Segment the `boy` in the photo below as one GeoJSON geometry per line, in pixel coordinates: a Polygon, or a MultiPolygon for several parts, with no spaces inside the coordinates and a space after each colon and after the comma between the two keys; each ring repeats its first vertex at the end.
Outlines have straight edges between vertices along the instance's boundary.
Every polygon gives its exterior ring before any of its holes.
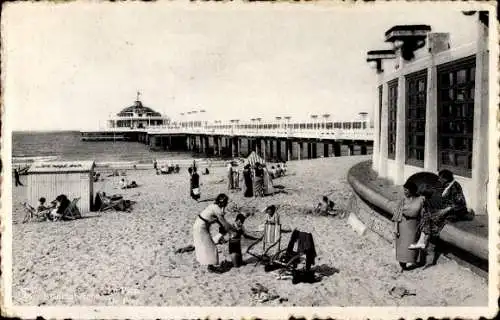
{"type": "Polygon", "coordinates": [[[230,232],[230,238],[228,242],[229,246],[229,252],[231,256],[232,262],[234,267],[240,267],[243,263],[242,259],[241,244],[241,238],[242,236],[248,239],[253,240],[257,240],[258,238],[253,237],[247,234],[244,229],[243,225],[245,220],[246,219],[244,215],[240,213],[236,216],[234,226],[235,231],[230,232]]]}

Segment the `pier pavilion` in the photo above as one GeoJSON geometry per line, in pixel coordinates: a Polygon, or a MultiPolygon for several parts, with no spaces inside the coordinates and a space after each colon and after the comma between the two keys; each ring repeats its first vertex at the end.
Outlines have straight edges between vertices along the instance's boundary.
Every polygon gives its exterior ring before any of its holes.
{"type": "Polygon", "coordinates": [[[396,184],[402,185],[409,176],[420,171],[436,172],[442,169],[449,169],[454,173],[457,181],[462,185],[469,206],[478,214],[486,214],[488,179],[489,118],[488,81],[488,12],[470,12],[465,14],[472,15],[471,20],[476,19],[477,36],[475,42],[458,46],[451,46],[449,33],[433,33],[430,26],[422,25],[412,25],[394,26],[385,33],[386,42],[392,43],[394,50],[374,50],[368,52],[368,62],[376,62],[377,84],[375,88],[376,105],[374,109],[374,123],[373,168],[380,177],[390,179],[396,184]]]}

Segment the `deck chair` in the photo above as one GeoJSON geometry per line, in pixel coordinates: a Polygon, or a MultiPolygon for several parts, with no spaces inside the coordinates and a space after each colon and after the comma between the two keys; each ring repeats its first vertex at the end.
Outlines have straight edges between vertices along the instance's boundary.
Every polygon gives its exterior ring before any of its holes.
{"type": "Polygon", "coordinates": [[[26,223],[30,221],[34,218],[46,218],[46,214],[50,211],[50,209],[42,211],[39,212],[38,210],[26,202],[22,203],[26,213],[22,222],[22,223],[26,223]]]}
{"type": "Polygon", "coordinates": [[[266,222],[264,225],[264,231],[263,236],[254,242],[248,247],[246,252],[257,259],[256,266],[260,263],[266,264],[272,262],[273,256],[280,252],[281,240],[281,224],[276,223],[266,222]],[[257,244],[262,243],[262,253],[260,254],[253,252],[253,248],[257,246],[257,244]]]}
{"type": "Polygon", "coordinates": [[[125,200],[121,197],[114,199],[111,198],[105,195],[101,192],[97,192],[95,202],[95,207],[97,211],[101,212],[109,210],[124,211],[128,210],[133,203],[134,202],[125,200]]]}
{"type": "Polygon", "coordinates": [[[79,209],[77,206],[78,201],[79,203],[80,197],[73,199],[70,204],[65,210],[62,216],[62,219],[74,220],[82,217],[79,209]]]}
{"type": "Polygon", "coordinates": [[[270,271],[280,269],[279,274],[282,275],[287,273],[292,276],[292,282],[296,283],[304,281],[315,281],[314,272],[312,272],[311,266],[315,264],[316,252],[312,234],[300,231],[295,229],[292,233],[288,246],[275,255],[271,257],[270,263],[266,267],[265,271],[270,271]],[[301,241],[308,242],[308,247],[306,250],[302,247],[306,245],[300,243],[301,241]]]}

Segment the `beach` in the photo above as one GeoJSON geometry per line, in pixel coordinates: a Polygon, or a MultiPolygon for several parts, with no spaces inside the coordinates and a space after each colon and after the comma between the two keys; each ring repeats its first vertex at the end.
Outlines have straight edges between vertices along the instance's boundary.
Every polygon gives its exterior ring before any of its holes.
{"type": "MultiPolygon", "coordinates": [[[[317,253],[316,268],[325,271],[322,280],[314,284],[300,283],[295,285],[289,280],[278,280],[273,272],[265,272],[262,265],[248,264],[221,274],[210,273],[196,262],[194,252],[176,254],[175,250],[192,244],[192,227],[195,217],[211,202],[196,202],[189,197],[189,179],[187,168],[182,168],[180,174],[158,175],[152,170],[127,170],[127,180],[138,182],[139,188],[124,190],[118,189],[119,177],[105,177],[103,181],[94,183],[94,192],[103,190],[107,194],[122,194],[124,198],[136,201],[131,212],[84,213],[84,219],[64,222],[39,222],[21,223],[24,213],[21,203],[26,200],[26,187],[13,187],[13,245],[13,278],[12,289],[13,303],[17,305],[196,306],[487,306],[488,286],[487,280],[443,256],[436,266],[425,270],[419,269],[401,273],[395,257],[393,245],[373,234],[359,236],[349,225],[346,218],[324,216],[308,213],[327,194],[339,208],[347,209],[352,198],[352,190],[346,179],[347,172],[355,163],[369,159],[370,156],[353,156],[288,162],[288,175],[274,180],[274,184],[283,186],[286,192],[262,198],[243,198],[243,192],[228,192],[225,167],[211,167],[209,175],[201,175],[201,199],[213,198],[220,192],[228,193],[231,201],[227,215],[229,222],[234,222],[235,206],[255,214],[246,219],[245,228],[255,235],[265,216],[259,211],[269,204],[277,204],[283,227],[312,233],[317,253]],[[258,282],[281,298],[265,302],[256,302],[250,289],[258,282]],[[403,287],[416,294],[402,297],[395,297],[388,292],[394,287],[403,287]]],[[[218,246],[221,259],[230,260],[226,244],[218,246]]],[[[284,234],[281,247],[286,248],[290,234],[284,234]]],[[[244,240],[243,251],[251,241],[244,240]]]]}

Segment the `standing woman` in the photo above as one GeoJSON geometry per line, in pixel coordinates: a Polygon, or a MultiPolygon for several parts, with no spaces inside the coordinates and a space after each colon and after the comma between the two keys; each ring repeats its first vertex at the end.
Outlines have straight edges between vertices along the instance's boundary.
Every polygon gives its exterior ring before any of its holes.
{"type": "Polygon", "coordinates": [[[200,199],[200,189],[199,176],[197,172],[197,168],[195,167],[193,167],[191,172],[190,183],[190,194],[193,199],[197,201],[200,199]]]}
{"type": "Polygon", "coordinates": [[[253,188],[252,173],[250,164],[246,164],[243,171],[243,176],[245,185],[245,189],[244,196],[247,197],[253,197],[253,188]]]}
{"type": "Polygon", "coordinates": [[[263,197],[264,195],[264,171],[260,163],[257,162],[255,165],[255,181],[254,179],[255,187],[255,196],[258,197],[263,197]]]}
{"type": "Polygon", "coordinates": [[[424,197],[419,196],[417,192],[417,188],[416,184],[408,180],[404,185],[404,197],[393,216],[395,231],[394,229],[396,248],[396,258],[400,265],[403,271],[411,268],[417,263],[418,251],[409,249],[409,245],[415,242],[418,238],[418,234],[417,232],[419,221],[424,204],[424,197]]]}
{"type": "Polygon", "coordinates": [[[217,247],[210,234],[210,226],[214,223],[216,223],[223,227],[227,232],[233,230],[233,228],[226,220],[224,216],[225,214],[225,209],[228,203],[228,196],[224,194],[219,194],[213,204],[211,204],[199,214],[195,220],[193,227],[193,241],[195,249],[196,260],[202,265],[208,266],[208,271],[213,272],[217,272],[217,268],[215,266],[219,264],[217,247]]]}

